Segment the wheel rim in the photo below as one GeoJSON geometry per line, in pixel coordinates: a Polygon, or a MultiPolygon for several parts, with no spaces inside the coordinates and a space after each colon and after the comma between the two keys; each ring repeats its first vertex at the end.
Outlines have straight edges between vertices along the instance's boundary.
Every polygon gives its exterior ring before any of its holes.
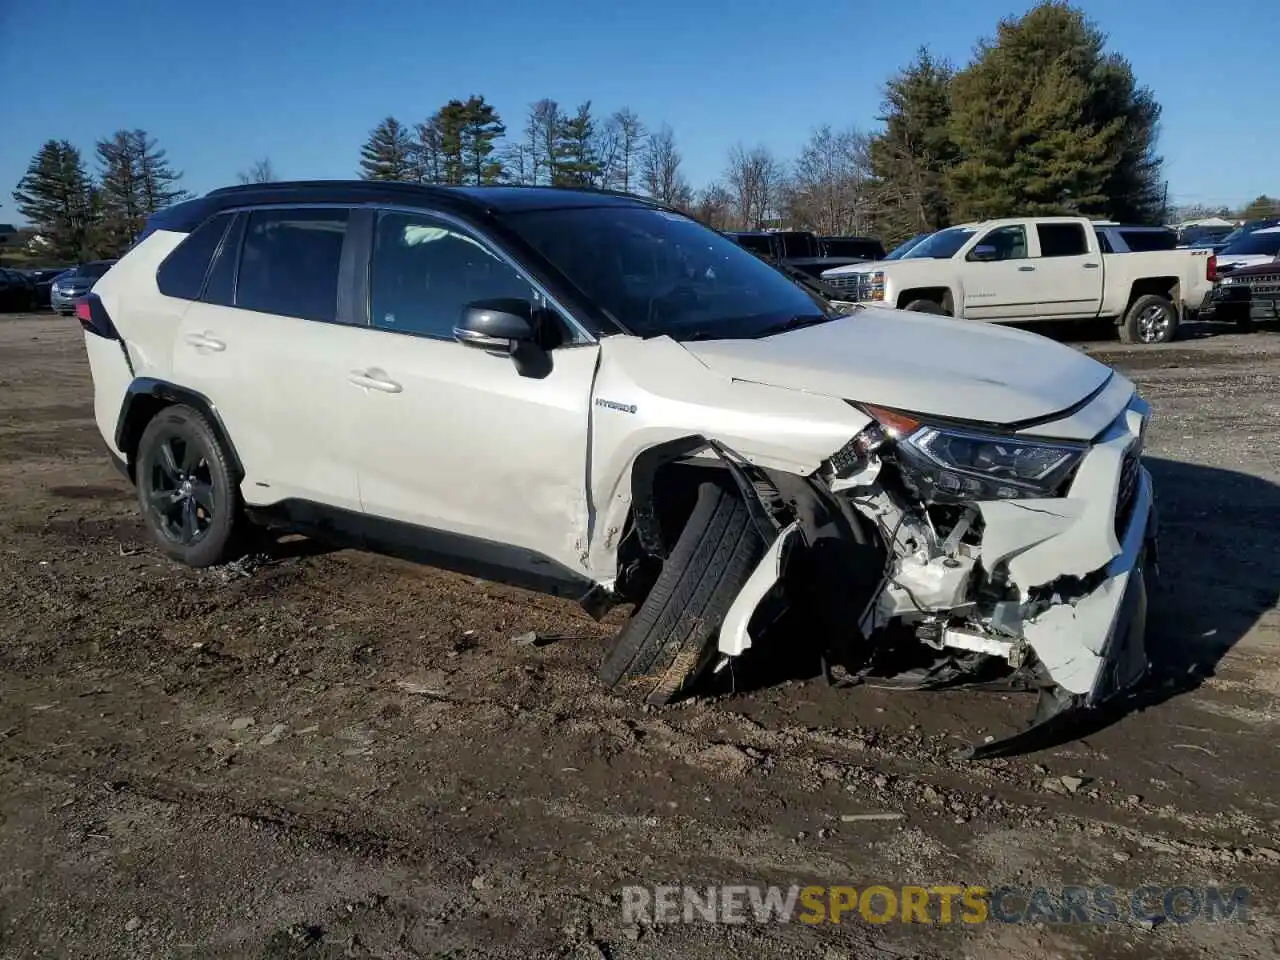
{"type": "Polygon", "coordinates": [[[156,527],[167,540],[185,546],[196,544],[206,535],[215,518],[215,493],[207,458],[197,443],[178,433],[160,438],[144,477],[146,501],[156,527]]]}
{"type": "Polygon", "coordinates": [[[1148,343],[1159,342],[1164,339],[1170,324],[1168,313],[1162,306],[1152,305],[1141,312],[1137,322],[1139,338],[1142,342],[1148,343]]]}

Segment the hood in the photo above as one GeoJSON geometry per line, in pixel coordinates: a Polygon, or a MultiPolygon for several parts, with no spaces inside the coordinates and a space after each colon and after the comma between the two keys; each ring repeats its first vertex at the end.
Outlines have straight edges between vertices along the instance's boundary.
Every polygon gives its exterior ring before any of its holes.
{"type": "Polygon", "coordinates": [[[715,372],[732,378],[942,417],[994,424],[1009,424],[1053,416],[1089,397],[1111,377],[1111,369],[1078,351],[1038,335],[1006,327],[882,308],[865,308],[845,318],[761,339],[688,342],[682,345],[715,372]]]}
{"type": "Polygon", "coordinates": [[[887,275],[891,274],[896,277],[918,269],[922,272],[936,269],[937,264],[946,262],[945,259],[926,258],[869,261],[833,268],[822,272],[822,279],[847,276],[865,273],[883,272],[887,275]]]}
{"type": "Polygon", "coordinates": [[[1242,268],[1275,263],[1277,258],[1268,254],[1251,254],[1227,255],[1219,252],[1217,256],[1217,270],[1222,271],[1229,269],[1234,271],[1242,268]]]}

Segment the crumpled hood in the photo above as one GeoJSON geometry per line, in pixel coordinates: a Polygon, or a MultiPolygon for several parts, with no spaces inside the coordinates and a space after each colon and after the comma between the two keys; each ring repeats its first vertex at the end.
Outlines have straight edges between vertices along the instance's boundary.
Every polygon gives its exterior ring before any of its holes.
{"type": "Polygon", "coordinates": [[[1109,368],[1081,352],[1038,335],[1003,326],[881,308],[865,308],[845,318],[761,339],[686,342],[683,346],[714,371],[728,377],[942,417],[996,424],[1007,424],[1052,416],[1086,399],[1112,375],[1109,368]]]}

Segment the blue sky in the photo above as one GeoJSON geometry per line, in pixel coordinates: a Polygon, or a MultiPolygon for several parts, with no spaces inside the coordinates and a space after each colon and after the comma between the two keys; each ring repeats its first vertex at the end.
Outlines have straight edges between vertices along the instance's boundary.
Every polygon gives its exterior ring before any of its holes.
{"type": "MultiPolygon", "coordinates": [[[[570,107],[589,98],[601,113],[629,104],[648,124],[671,123],[695,187],[717,176],[733,143],[766,143],[783,157],[793,155],[815,125],[874,127],[882,82],[923,44],[958,63],[966,61],[979,37],[991,35],[1000,16],[1027,10],[1027,0],[895,0],[891,2],[740,0],[648,0],[614,6],[594,0],[495,0],[453,3],[424,0],[232,0],[166,3],[149,0],[0,0],[0,221],[18,219],[10,193],[43,140],[66,137],[92,159],[94,141],[120,128],[142,127],[160,140],[191,191],[202,192],[234,181],[256,158],[269,155],[280,177],[353,177],[360,147],[373,125],[390,113],[407,122],[423,119],[448,99],[480,92],[517,130],[531,101],[548,96],[570,107]]],[[[1087,0],[1080,5],[1099,23],[1164,106],[1161,146],[1173,202],[1241,203],[1262,192],[1280,193],[1280,58],[1275,55],[1275,0],[1239,0],[1226,6],[1179,0],[1087,0]]]]}

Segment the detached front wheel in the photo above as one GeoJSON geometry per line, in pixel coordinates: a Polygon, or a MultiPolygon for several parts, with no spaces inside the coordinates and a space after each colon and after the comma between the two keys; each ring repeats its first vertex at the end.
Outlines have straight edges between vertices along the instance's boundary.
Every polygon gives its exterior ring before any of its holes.
{"type": "Polygon", "coordinates": [[[598,675],[608,687],[624,689],[656,705],[666,704],[686,693],[706,670],[715,656],[719,628],[730,606],[758,562],[765,545],[740,495],[716,484],[706,482],[699,487],[697,503],[647,597],[618,634],[598,675]]]}

